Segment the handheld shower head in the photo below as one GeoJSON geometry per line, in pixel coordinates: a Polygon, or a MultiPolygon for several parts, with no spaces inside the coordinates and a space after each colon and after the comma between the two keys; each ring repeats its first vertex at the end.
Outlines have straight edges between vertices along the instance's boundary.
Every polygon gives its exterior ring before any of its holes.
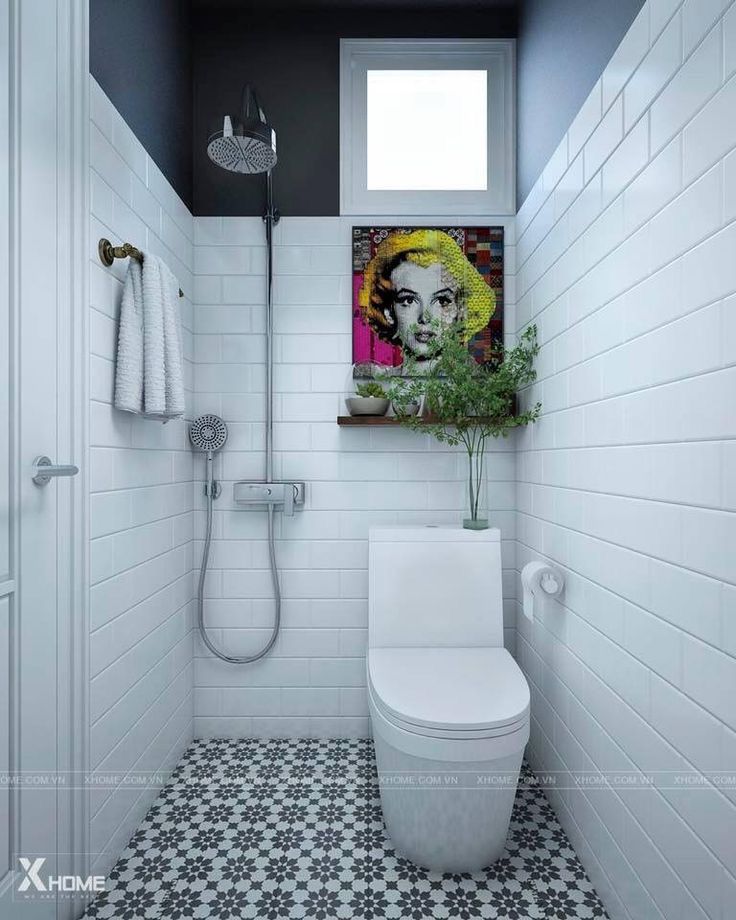
{"type": "Polygon", "coordinates": [[[212,414],[206,414],[199,417],[192,422],[189,429],[189,436],[192,446],[197,450],[210,453],[216,452],[223,448],[227,440],[228,432],[225,422],[217,416],[212,414]]]}
{"type": "Polygon", "coordinates": [[[276,165],[276,133],[267,122],[265,114],[259,103],[255,91],[247,83],[243,90],[242,103],[240,116],[225,115],[222,123],[209,137],[207,149],[208,155],[215,164],[228,171],[247,174],[256,174],[270,171],[276,165]]]}

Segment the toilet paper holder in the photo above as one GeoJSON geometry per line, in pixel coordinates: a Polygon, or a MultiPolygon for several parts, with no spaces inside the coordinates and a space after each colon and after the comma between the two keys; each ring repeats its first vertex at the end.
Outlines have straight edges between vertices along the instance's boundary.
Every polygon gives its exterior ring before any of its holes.
{"type": "Polygon", "coordinates": [[[534,597],[541,591],[549,597],[560,597],[564,588],[565,580],[562,572],[556,567],[548,563],[540,561],[533,561],[526,564],[522,569],[521,576],[523,595],[523,612],[528,619],[533,620],[534,610],[534,597]]]}

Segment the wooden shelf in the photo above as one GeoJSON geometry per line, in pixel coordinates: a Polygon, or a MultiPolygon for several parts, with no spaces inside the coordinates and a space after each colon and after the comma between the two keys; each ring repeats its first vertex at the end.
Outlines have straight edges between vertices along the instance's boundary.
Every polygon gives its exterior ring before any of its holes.
{"type": "Polygon", "coordinates": [[[377,426],[398,426],[401,420],[395,416],[353,416],[347,415],[337,417],[337,424],[344,427],[377,426]]]}
{"type": "MultiPolygon", "coordinates": [[[[394,415],[374,416],[358,416],[342,415],[337,417],[337,425],[343,427],[359,427],[364,426],[368,427],[377,426],[400,426],[401,420],[394,415]]],[[[434,419],[430,416],[423,416],[422,423],[427,424],[431,424],[434,419]]],[[[517,407],[517,401],[514,397],[513,408],[515,414],[517,407]]]]}
{"type": "MultiPolygon", "coordinates": [[[[399,426],[402,420],[395,416],[353,416],[347,415],[337,417],[337,424],[341,427],[377,427],[382,426],[386,427],[399,426]]],[[[433,419],[424,417],[421,421],[421,424],[432,424],[433,419]]]]}

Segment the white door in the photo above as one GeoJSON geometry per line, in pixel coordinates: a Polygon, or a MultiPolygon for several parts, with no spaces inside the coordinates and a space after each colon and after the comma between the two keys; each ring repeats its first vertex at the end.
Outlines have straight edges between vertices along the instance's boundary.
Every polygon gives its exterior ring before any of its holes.
{"type": "Polygon", "coordinates": [[[71,279],[78,242],[70,238],[84,189],[74,189],[80,174],[71,99],[75,84],[70,52],[75,3],[58,0],[0,0],[0,875],[0,916],[5,920],[68,917],[77,909],[48,886],[48,877],[69,873],[78,861],[71,852],[79,846],[73,809],[79,778],[70,772],[76,764],[69,739],[84,729],[78,719],[83,694],[75,618],[84,616],[83,595],[75,581],[81,570],[80,476],[63,475],[40,485],[33,481],[35,459],[45,455],[52,464],[82,464],[83,439],[77,422],[84,393],[79,388],[79,312],[71,279]]]}

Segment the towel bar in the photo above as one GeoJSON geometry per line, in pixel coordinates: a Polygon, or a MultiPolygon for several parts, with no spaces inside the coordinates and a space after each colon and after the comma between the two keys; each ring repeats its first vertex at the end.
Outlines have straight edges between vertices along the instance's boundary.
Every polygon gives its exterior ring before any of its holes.
{"type": "MultiPolygon", "coordinates": [[[[138,249],[126,241],[123,245],[115,247],[107,238],[100,238],[98,245],[98,252],[100,260],[105,266],[109,267],[113,265],[115,259],[132,258],[142,262],[143,260],[143,253],[138,249]]],[[[183,292],[179,287],[179,298],[184,296],[183,292]]]]}

